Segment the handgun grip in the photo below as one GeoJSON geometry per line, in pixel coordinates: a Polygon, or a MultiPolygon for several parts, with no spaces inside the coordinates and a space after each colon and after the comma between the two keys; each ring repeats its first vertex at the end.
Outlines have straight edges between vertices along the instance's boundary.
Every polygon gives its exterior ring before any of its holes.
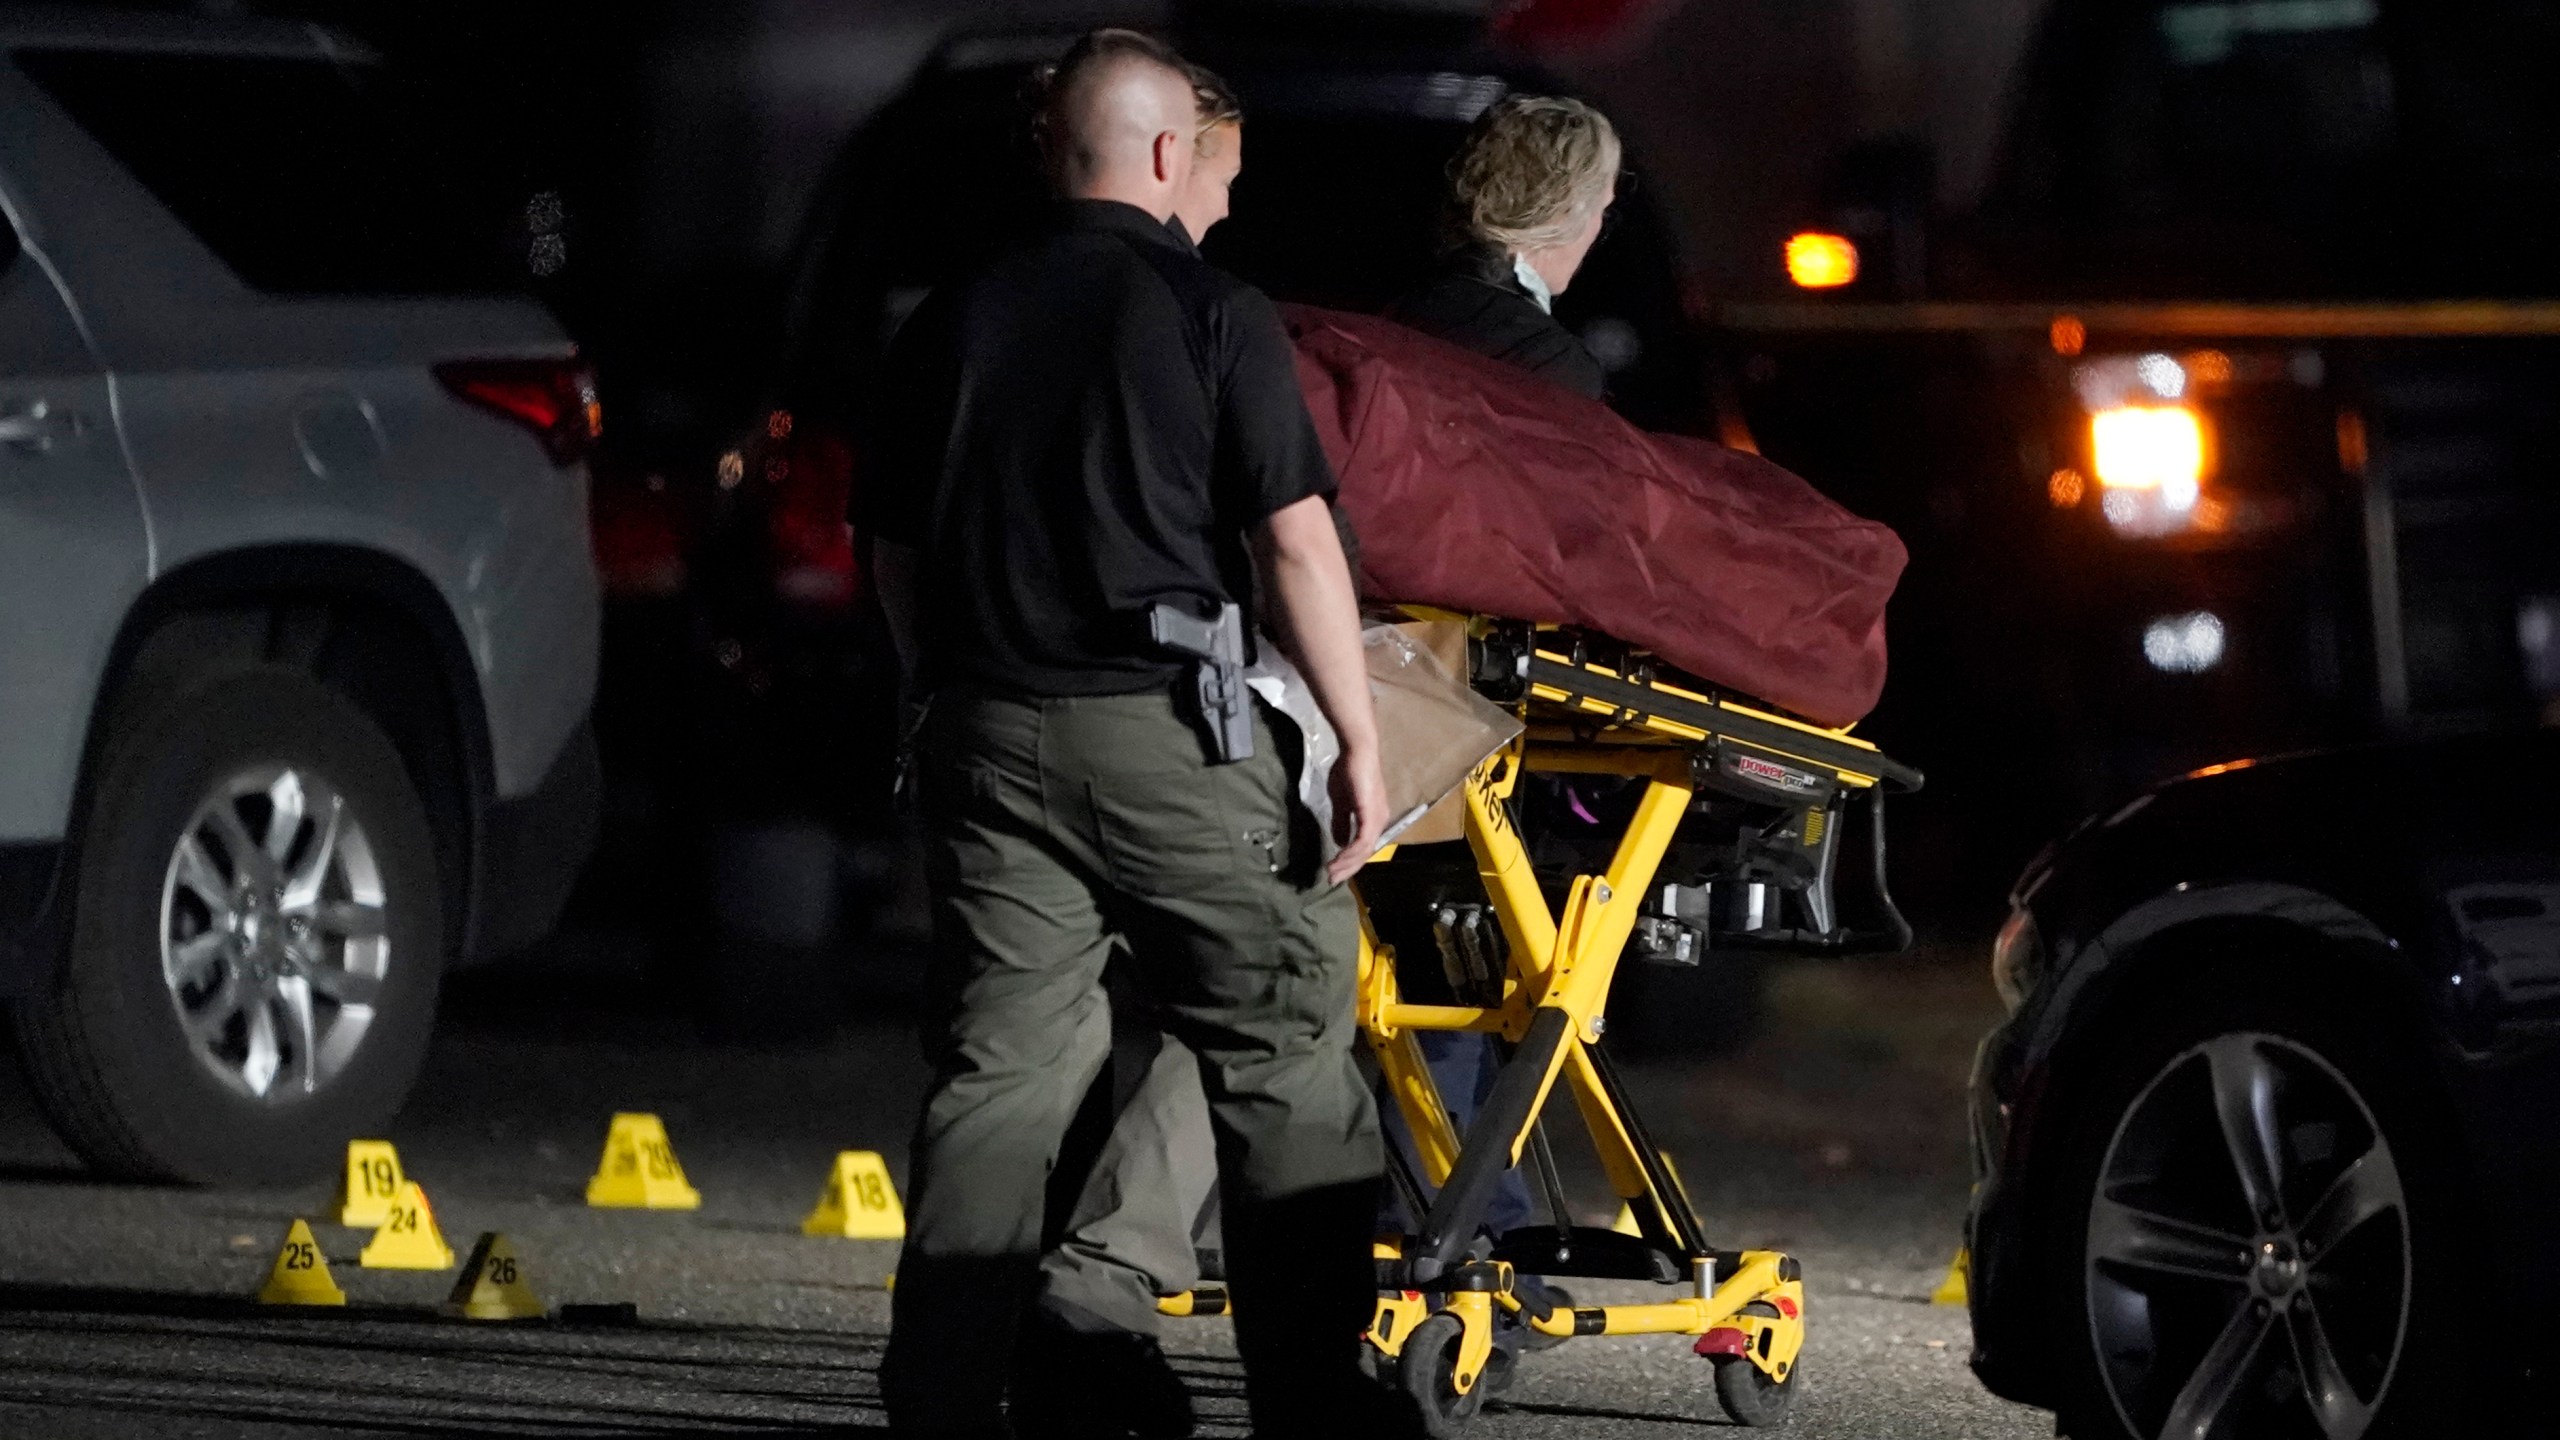
{"type": "Polygon", "coordinates": [[[1193,658],[1208,659],[1217,656],[1218,626],[1216,622],[1202,621],[1171,602],[1157,602],[1146,614],[1149,639],[1159,647],[1193,658]]]}

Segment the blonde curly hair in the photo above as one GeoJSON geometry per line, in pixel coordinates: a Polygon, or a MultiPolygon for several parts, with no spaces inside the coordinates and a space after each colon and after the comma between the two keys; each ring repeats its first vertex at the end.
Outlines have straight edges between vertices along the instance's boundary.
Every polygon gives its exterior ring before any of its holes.
{"type": "Polygon", "coordinates": [[[1589,104],[1563,97],[1513,95],[1494,104],[1477,119],[1450,165],[1453,239],[1481,242],[1514,253],[1556,245],[1572,238],[1608,202],[1622,163],[1622,144],[1609,120],[1589,104]]]}

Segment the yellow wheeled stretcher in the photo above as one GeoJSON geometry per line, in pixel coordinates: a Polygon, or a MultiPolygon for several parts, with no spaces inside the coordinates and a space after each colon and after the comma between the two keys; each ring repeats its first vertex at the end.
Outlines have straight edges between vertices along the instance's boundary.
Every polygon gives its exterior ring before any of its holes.
{"type": "MultiPolygon", "coordinates": [[[[1624,956],[1695,965],[1714,951],[1747,947],[1840,951],[1903,948],[1911,938],[1884,885],[1884,794],[1918,789],[1922,777],[1863,740],[1726,697],[1593,635],[1480,618],[1468,620],[1470,676],[1480,693],[1518,710],[1525,730],[1471,773],[1462,790],[1472,878],[1447,874],[1418,886],[1392,850],[1363,872],[1359,1016],[1383,1082],[1414,1143],[1396,1178],[1420,1230],[1378,1243],[1381,1294],[1366,1342],[1422,1405],[1434,1434],[1451,1435],[1476,1412],[1520,1345],[1496,1346],[1497,1321],[1543,1344],[1574,1336],[1695,1335],[1725,1411],[1744,1426],[1784,1422],[1806,1330],[1799,1264],[1780,1252],[1715,1250],[1664,1154],[1651,1142],[1601,1044],[1611,983],[1624,956]],[[1571,1224],[1542,1117],[1559,1085],[1570,1093],[1611,1187],[1632,1212],[1639,1235],[1571,1224]],[[1437,1030],[1493,1033],[1505,1058],[1493,1086],[1461,1135],[1425,1061],[1418,1034],[1437,1030]],[[1524,829],[1523,814],[1563,791],[1530,775],[1618,778],[1597,806],[1619,828],[1613,845],[1573,844],[1524,829]],[[1503,1175],[1526,1156],[1544,1184],[1553,1222],[1482,1237],[1482,1219],[1503,1175]],[[1551,1305],[1552,1287],[1515,1285],[1522,1275],[1652,1281],[1670,1294],[1650,1304],[1551,1305]],[[1845,924],[1837,898],[1843,835],[1853,803],[1867,812],[1869,929],[1845,924]],[[1429,945],[1437,965],[1397,952],[1429,945]]],[[[1224,1306],[1206,1295],[1169,1300],[1169,1313],[1204,1313],[1224,1306]]],[[[1571,795],[1584,835],[1610,827],[1571,795]]]]}

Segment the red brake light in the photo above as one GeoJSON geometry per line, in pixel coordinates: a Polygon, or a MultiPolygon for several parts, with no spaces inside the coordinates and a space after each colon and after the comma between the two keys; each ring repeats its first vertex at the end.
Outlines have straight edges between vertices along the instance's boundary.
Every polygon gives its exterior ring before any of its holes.
{"type": "Polygon", "coordinates": [[[828,424],[795,424],[790,411],[776,410],[768,413],[763,477],[769,489],[768,532],[776,587],[789,602],[817,608],[839,608],[852,603],[860,573],[846,519],[853,474],[853,451],[843,436],[828,424]]]}
{"type": "Polygon", "coordinates": [[[537,359],[492,359],[443,362],[432,367],[437,379],[457,397],[522,424],[537,434],[555,464],[565,466],[581,459],[601,435],[601,409],[593,377],[584,363],[573,357],[537,359]]]}

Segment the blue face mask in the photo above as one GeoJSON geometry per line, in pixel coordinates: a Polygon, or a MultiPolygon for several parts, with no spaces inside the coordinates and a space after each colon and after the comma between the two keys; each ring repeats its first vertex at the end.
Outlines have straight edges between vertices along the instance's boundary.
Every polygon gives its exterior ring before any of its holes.
{"type": "Polygon", "coordinates": [[[1515,252],[1513,259],[1514,276],[1528,293],[1531,298],[1543,312],[1552,313],[1553,295],[1546,281],[1523,256],[1515,252]]]}

